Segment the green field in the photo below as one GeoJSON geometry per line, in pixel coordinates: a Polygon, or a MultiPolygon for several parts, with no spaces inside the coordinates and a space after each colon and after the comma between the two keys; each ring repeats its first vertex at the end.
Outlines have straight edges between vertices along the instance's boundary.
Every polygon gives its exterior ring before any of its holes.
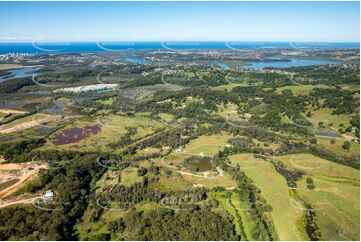
{"type": "Polygon", "coordinates": [[[254,224],[252,220],[247,211],[250,209],[249,204],[245,204],[245,202],[240,200],[239,196],[237,193],[230,191],[225,191],[215,192],[213,191],[208,193],[209,198],[219,200],[220,206],[227,210],[231,214],[233,218],[233,222],[235,226],[236,233],[241,236],[242,240],[254,240],[253,233],[252,234],[254,224]]]}
{"type": "Polygon", "coordinates": [[[34,67],[40,67],[38,66],[24,66],[20,64],[0,64],[0,70],[15,69],[27,68],[34,67]]]}
{"type": "Polygon", "coordinates": [[[190,156],[174,153],[172,153],[163,159],[154,159],[157,163],[165,169],[169,169],[173,171],[171,176],[160,176],[160,182],[164,187],[176,189],[178,186],[182,187],[186,187],[190,188],[194,186],[202,186],[210,189],[221,185],[226,188],[237,188],[237,183],[232,178],[230,174],[223,172],[223,174],[210,177],[206,177],[209,172],[201,173],[194,173],[187,169],[181,171],[183,160],[190,156]],[[174,181],[171,180],[174,179],[174,181]]]}
{"type": "Polygon", "coordinates": [[[359,224],[360,218],[360,174],[358,170],[307,154],[298,154],[294,155],[288,155],[274,158],[282,162],[288,167],[300,169],[307,173],[298,183],[298,187],[297,191],[305,200],[309,201],[316,210],[317,222],[321,229],[323,239],[328,240],[358,240],[360,236],[359,224]],[[306,177],[312,177],[315,187],[313,190],[307,188],[306,177]]]}
{"type": "Polygon", "coordinates": [[[332,87],[323,84],[320,84],[316,85],[297,85],[280,87],[276,89],[276,93],[280,94],[285,90],[291,90],[293,94],[297,96],[298,95],[306,95],[315,88],[330,88],[332,87]]]}
{"type": "Polygon", "coordinates": [[[252,154],[238,154],[229,156],[230,159],[233,165],[239,165],[241,170],[246,174],[246,176],[253,180],[253,184],[261,190],[261,194],[272,207],[272,212],[270,213],[280,240],[302,240],[304,237],[304,232],[298,227],[299,221],[302,217],[303,212],[292,207],[291,203],[292,197],[290,194],[290,190],[283,176],[276,171],[273,165],[269,162],[258,158],[254,158],[252,154]]]}
{"type": "Polygon", "coordinates": [[[143,179],[142,177],[138,176],[137,172],[137,168],[135,168],[129,167],[131,168],[127,168],[121,171],[121,184],[126,186],[130,186],[137,182],[141,182],[143,179]]]}
{"type": "Polygon", "coordinates": [[[115,101],[116,99],[114,97],[110,97],[112,98],[109,98],[98,100],[96,102],[107,105],[112,105],[115,101]]]}
{"type": "MultiPolygon", "coordinates": [[[[338,129],[340,126],[340,124],[343,124],[345,128],[351,124],[349,124],[351,117],[347,115],[336,115],[332,114],[333,109],[326,108],[322,108],[322,109],[315,111],[311,112],[314,114],[310,117],[306,118],[312,123],[314,127],[318,127],[319,122],[323,122],[326,127],[331,123],[333,128],[338,129]]],[[[307,116],[305,114],[304,117],[306,117],[307,116]]]]}
{"type": "MultiPolygon", "coordinates": [[[[233,192],[209,192],[208,195],[210,199],[214,199],[218,200],[221,206],[225,209],[232,215],[233,219],[233,223],[235,226],[235,230],[237,235],[242,236],[245,234],[242,224],[238,220],[239,218],[242,219],[240,214],[238,210],[234,205],[234,204],[231,199],[231,198],[236,196],[233,192]]],[[[240,202],[235,199],[235,203],[240,202]]]]}
{"type": "MultiPolygon", "coordinates": [[[[97,134],[91,136],[76,143],[73,143],[57,146],[56,147],[63,150],[75,150],[84,149],[90,151],[97,151],[101,150],[105,152],[115,151],[108,146],[109,143],[116,142],[123,136],[127,133],[126,127],[135,127],[137,132],[130,139],[138,139],[153,133],[156,129],[165,126],[161,122],[153,120],[149,118],[145,117],[131,117],[116,115],[112,115],[110,116],[99,116],[91,121],[83,119],[79,119],[72,123],[66,126],[62,129],[57,131],[55,134],[62,132],[64,130],[76,127],[82,127],[96,125],[101,125],[101,131],[97,134]]],[[[45,147],[46,148],[54,146],[50,140],[45,147]]]]}
{"type": "Polygon", "coordinates": [[[342,148],[342,146],[347,139],[342,137],[338,137],[334,138],[322,136],[318,136],[317,139],[317,145],[321,146],[332,152],[338,154],[336,155],[348,156],[346,157],[355,156],[359,156],[360,154],[360,147],[358,143],[356,142],[351,142],[351,146],[349,150],[346,150],[342,148]],[[331,145],[331,139],[335,139],[335,143],[331,145]]]}
{"type": "Polygon", "coordinates": [[[197,139],[193,140],[187,145],[183,151],[183,153],[195,155],[203,154],[204,155],[213,155],[224,148],[224,146],[227,142],[229,140],[230,136],[224,133],[221,133],[223,134],[208,136],[201,136],[197,139]]]}

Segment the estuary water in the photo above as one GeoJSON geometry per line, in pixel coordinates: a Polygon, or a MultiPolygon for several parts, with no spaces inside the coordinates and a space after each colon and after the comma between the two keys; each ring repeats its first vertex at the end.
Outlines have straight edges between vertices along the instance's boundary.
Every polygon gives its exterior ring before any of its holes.
{"type": "Polygon", "coordinates": [[[37,68],[33,67],[31,68],[26,68],[16,69],[6,70],[6,72],[8,72],[10,76],[9,77],[5,76],[0,76],[0,83],[5,81],[17,78],[27,77],[32,75],[36,76],[39,74],[33,72],[38,70],[41,68],[37,68]]]}
{"type": "Polygon", "coordinates": [[[283,68],[299,66],[304,66],[319,65],[334,64],[338,64],[338,62],[333,61],[313,60],[295,59],[291,59],[291,61],[266,61],[254,62],[250,62],[250,65],[242,66],[241,67],[241,68],[258,69],[262,69],[268,67],[283,68]]]}

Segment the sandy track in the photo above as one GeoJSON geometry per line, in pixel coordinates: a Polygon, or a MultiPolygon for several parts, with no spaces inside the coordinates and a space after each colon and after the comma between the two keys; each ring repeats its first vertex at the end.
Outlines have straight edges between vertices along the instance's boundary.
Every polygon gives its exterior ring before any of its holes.
{"type": "Polygon", "coordinates": [[[31,195],[30,197],[26,196],[18,197],[16,199],[4,200],[0,200],[0,208],[2,208],[15,205],[22,204],[31,204],[35,202],[35,200],[36,200],[43,197],[44,196],[36,195],[31,195]]]}
{"type": "Polygon", "coordinates": [[[18,114],[23,114],[28,112],[24,111],[11,109],[0,109],[0,113],[4,113],[9,114],[7,113],[18,114]]]}

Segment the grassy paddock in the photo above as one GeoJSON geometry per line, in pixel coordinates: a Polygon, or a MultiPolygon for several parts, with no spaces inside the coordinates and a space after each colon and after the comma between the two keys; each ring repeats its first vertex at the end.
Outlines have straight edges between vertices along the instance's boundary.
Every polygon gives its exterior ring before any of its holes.
{"type": "Polygon", "coordinates": [[[316,210],[317,222],[321,229],[323,239],[328,240],[358,240],[360,236],[360,174],[358,170],[307,154],[299,154],[295,155],[288,155],[274,158],[284,163],[287,167],[301,169],[307,173],[298,183],[298,187],[297,192],[307,201],[309,201],[316,210]],[[306,179],[307,177],[312,177],[315,189],[308,189],[306,179]]]}
{"type": "Polygon", "coordinates": [[[317,85],[302,85],[286,86],[277,88],[276,91],[277,94],[281,94],[283,90],[290,90],[292,91],[294,95],[306,95],[310,93],[314,88],[330,88],[332,87],[323,84],[319,84],[317,85]]]}
{"type": "Polygon", "coordinates": [[[239,165],[241,170],[243,170],[246,175],[253,180],[253,184],[261,190],[262,195],[273,208],[272,212],[270,213],[280,240],[302,240],[304,232],[299,230],[298,219],[302,216],[303,212],[294,208],[291,204],[292,197],[290,193],[290,190],[283,176],[276,171],[273,165],[267,161],[253,157],[253,154],[238,154],[229,156],[230,159],[233,165],[239,165]]]}

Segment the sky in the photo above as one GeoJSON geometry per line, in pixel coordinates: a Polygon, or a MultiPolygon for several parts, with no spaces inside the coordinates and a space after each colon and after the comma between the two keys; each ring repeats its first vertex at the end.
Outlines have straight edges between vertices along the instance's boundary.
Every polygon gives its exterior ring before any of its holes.
{"type": "Polygon", "coordinates": [[[0,2],[0,42],[25,41],[166,41],[285,41],[338,42],[359,42],[360,36],[360,21],[359,2],[0,2]]]}

